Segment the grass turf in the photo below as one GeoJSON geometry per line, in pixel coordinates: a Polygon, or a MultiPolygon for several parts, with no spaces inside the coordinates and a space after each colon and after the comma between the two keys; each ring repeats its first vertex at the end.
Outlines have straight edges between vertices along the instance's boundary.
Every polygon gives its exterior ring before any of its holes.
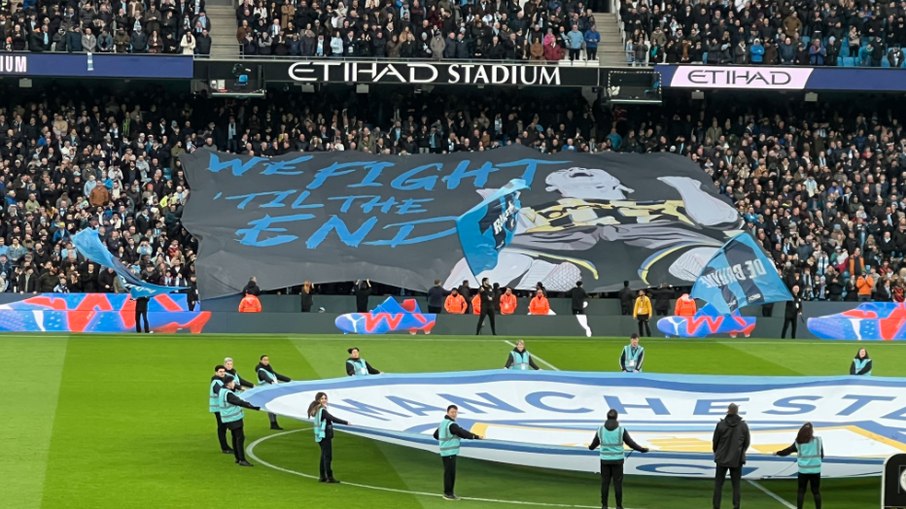
{"type": "MultiPolygon", "coordinates": [[[[246,418],[247,445],[264,437],[254,449],[256,468],[241,469],[217,448],[213,417],[207,412],[206,393],[212,366],[228,355],[235,358],[240,374],[250,376],[260,354],[269,354],[276,369],[299,380],[342,376],[346,347],[357,344],[371,363],[383,370],[397,372],[500,368],[510,347],[502,339],[436,336],[361,338],[333,336],[13,336],[0,336],[0,368],[7,376],[6,426],[0,431],[5,459],[0,464],[0,506],[12,508],[129,508],[134,507],[193,508],[235,503],[244,508],[276,508],[305,506],[396,509],[447,507],[440,497],[441,465],[437,455],[340,434],[335,442],[335,473],[346,484],[324,485],[302,475],[317,474],[318,451],[306,423],[280,419],[289,433],[270,432],[265,415],[253,413],[246,418]]],[[[646,339],[646,372],[777,375],[830,375],[845,373],[858,344],[814,341],[787,342],[766,340],[692,341],[646,339]]],[[[494,464],[464,459],[460,461],[457,492],[477,498],[597,507],[598,476],[494,464]]],[[[710,506],[710,480],[626,477],[625,498],[626,508],[698,509],[710,506]]],[[[533,354],[563,370],[614,370],[623,339],[530,338],[527,343],[533,354]]],[[[865,509],[879,506],[880,478],[823,481],[825,509],[865,509]]],[[[759,484],[787,501],[785,505],[745,482],[742,497],[747,509],[787,508],[795,499],[795,481],[766,481],[759,484]]],[[[906,376],[906,347],[899,344],[867,344],[876,362],[874,373],[880,376],[906,376]]],[[[498,502],[465,500],[457,503],[469,507],[508,507],[498,502]]]]}

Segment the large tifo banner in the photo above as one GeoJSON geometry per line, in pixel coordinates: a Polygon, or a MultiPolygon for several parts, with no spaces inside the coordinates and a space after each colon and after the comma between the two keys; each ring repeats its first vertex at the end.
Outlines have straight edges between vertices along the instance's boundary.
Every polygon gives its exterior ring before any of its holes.
{"type": "Polygon", "coordinates": [[[781,458],[771,454],[792,444],[802,423],[812,422],[825,447],[822,477],[879,476],[884,458],[906,450],[906,379],[867,377],[751,377],[495,370],[491,371],[367,376],[262,386],[243,393],[243,398],[274,413],[303,420],[316,392],[323,391],[329,394],[331,413],[354,424],[341,430],[373,439],[437,453],[437,442],[431,436],[444,416],[448,404],[459,406],[458,424],[487,438],[482,441],[463,441],[462,456],[512,464],[595,473],[599,469],[598,453],[587,449],[610,407],[620,412],[620,421],[636,442],[651,449],[649,454],[631,453],[625,466],[629,474],[704,477],[713,477],[712,434],[730,403],[737,403],[752,433],[743,474],[748,478],[794,477],[798,471],[795,457],[781,458]]]}
{"type": "Polygon", "coordinates": [[[353,152],[293,153],[271,159],[200,150],[182,157],[192,192],[182,218],[183,225],[200,240],[199,289],[204,298],[235,294],[255,275],[261,288],[282,288],[310,280],[316,283],[365,279],[424,291],[440,278],[447,288],[487,276],[494,282],[526,289],[541,281],[549,290],[566,291],[582,279],[588,292],[620,289],[625,279],[636,285],[692,283],[719,247],[742,225],[735,209],[717,195],[709,177],[692,162],[679,156],[623,154],[592,155],[564,152],[552,157],[519,145],[493,151],[447,155],[376,156],[353,152]]]}

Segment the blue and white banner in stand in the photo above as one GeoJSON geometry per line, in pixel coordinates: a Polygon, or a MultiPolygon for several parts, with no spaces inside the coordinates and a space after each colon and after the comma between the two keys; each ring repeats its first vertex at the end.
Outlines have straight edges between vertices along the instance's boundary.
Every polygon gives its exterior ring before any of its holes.
{"type": "Polygon", "coordinates": [[[624,468],[628,474],[692,477],[713,477],[712,434],[730,403],[738,403],[753,435],[743,474],[748,479],[795,477],[796,459],[772,456],[773,452],[791,445],[801,424],[812,422],[826,449],[822,477],[855,477],[880,475],[884,457],[906,451],[906,379],[870,377],[753,377],[496,370],[489,371],[412,374],[391,374],[289,383],[257,387],[243,393],[243,398],[276,414],[307,421],[306,408],[319,390],[329,393],[331,413],[354,424],[339,430],[376,440],[437,453],[437,442],[431,436],[451,403],[459,406],[459,424],[487,438],[482,441],[463,441],[461,456],[511,464],[596,473],[599,467],[597,452],[587,448],[610,407],[619,410],[621,422],[637,442],[651,449],[649,454],[631,453],[624,468]]]}

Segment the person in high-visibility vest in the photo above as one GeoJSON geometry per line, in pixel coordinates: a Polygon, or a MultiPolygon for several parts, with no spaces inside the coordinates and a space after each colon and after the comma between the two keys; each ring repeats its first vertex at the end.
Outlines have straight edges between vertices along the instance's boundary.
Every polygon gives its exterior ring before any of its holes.
{"type": "Polygon", "coordinates": [[[870,376],[872,372],[873,363],[865,348],[860,348],[853,360],[850,369],[850,375],[859,375],[870,376]]]}
{"type": "Polygon", "coordinates": [[[237,389],[241,391],[244,388],[251,388],[255,385],[250,381],[241,377],[238,373],[234,366],[234,360],[230,357],[225,357],[223,365],[226,370],[226,374],[233,377],[237,383],[237,389]]]}
{"type": "Polygon", "coordinates": [[[225,426],[230,430],[235,461],[238,465],[249,467],[254,466],[246,460],[244,452],[244,444],[245,440],[242,408],[247,408],[253,410],[260,410],[260,407],[255,406],[238,397],[234,392],[235,386],[235,380],[229,376],[224,376],[224,384],[220,389],[218,395],[221,419],[225,426]]]}
{"type": "Polygon", "coordinates": [[[821,468],[824,455],[823,444],[821,438],[814,435],[813,424],[805,423],[800,429],[794,443],[785,449],[775,452],[776,456],[788,456],[794,452],[797,454],[798,474],[797,509],[803,509],[805,495],[807,486],[810,486],[814,499],[816,509],[820,509],[822,505],[820,490],[821,468]]]}
{"type": "Polygon", "coordinates": [[[217,435],[223,454],[233,454],[233,450],[227,442],[226,437],[226,432],[227,428],[222,421],[220,412],[221,408],[219,400],[219,393],[224,384],[224,378],[226,374],[226,369],[224,365],[215,366],[214,376],[212,376],[209,388],[209,412],[214,414],[217,422],[217,435]]]}
{"type": "Polygon", "coordinates": [[[630,345],[625,345],[620,358],[620,367],[623,372],[641,372],[644,359],[644,347],[639,345],[639,337],[637,334],[633,333],[630,338],[630,345]]]}
{"type": "Polygon", "coordinates": [[[521,339],[516,342],[516,346],[510,351],[505,365],[505,369],[522,370],[538,370],[540,369],[535,363],[530,353],[526,350],[524,341],[521,339]]]}
{"type": "Polygon", "coordinates": [[[444,304],[445,311],[449,314],[465,314],[468,309],[468,305],[464,297],[459,294],[458,290],[455,287],[446,298],[444,304]]]}
{"type": "Polygon", "coordinates": [[[601,504],[605,509],[608,503],[610,483],[613,482],[616,506],[622,509],[623,495],[622,486],[625,455],[624,450],[624,443],[632,449],[645,454],[650,450],[636,443],[622,425],[617,421],[618,413],[615,409],[611,409],[606,413],[607,420],[597,431],[589,447],[590,451],[599,448],[601,484],[601,504]]]}
{"type": "Polygon", "coordinates": [[[518,304],[518,300],[515,294],[513,293],[511,288],[507,287],[504,292],[500,297],[500,305],[501,315],[509,315],[514,314],[518,304]]]}
{"type": "MultiPolygon", "coordinates": [[[[269,361],[269,356],[265,355],[261,355],[259,364],[256,367],[256,372],[258,376],[258,385],[270,384],[274,384],[282,382],[291,382],[290,378],[275,372],[269,361]]],[[[272,413],[268,413],[270,424],[270,429],[275,430],[282,430],[277,421],[276,415],[272,413]]]]}
{"type": "Polygon", "coordinates": [[[458,499],[454,490],[456,471],[456,459],[459,453],[461,439],[483,439],[483,437],[461,428],[455,421],[459,408],[455,405],[449,405],[445,416],[433,436],[439,443],[439,451],[444,467],[444,498],[450,500],[458,499]]]}
{"type": "Polygon", "coordinates": [[[315,440],[318,444],[321,451],[319,471],[319,482],[332,483],[337,483],[341,482],[334,478],[332,468],[332,440],[334,436],[333,424],[349,425],[349,422],[338,418],[330,414],[327,409],[328,403],[328,398],[325,392],[318,392],[308,409],[308,416],[313,419],[315,440]]]}
{"type": "Polygon", "coordinates": [[[690,297],[688,293],[684,293],[676,300],[674,316],[678,316],[691,317],[695,315],[697,308],[695,300],[690,297]]]}
{"type": "Polygon", "coordinates": [[[360,357],[360,350],[356,347],[352,347],[347,350],[350,356],[346,361],[346,372],[348,376],[361,376],[381,374],[381,372],[372,366],[366,361],[360,357]]]}

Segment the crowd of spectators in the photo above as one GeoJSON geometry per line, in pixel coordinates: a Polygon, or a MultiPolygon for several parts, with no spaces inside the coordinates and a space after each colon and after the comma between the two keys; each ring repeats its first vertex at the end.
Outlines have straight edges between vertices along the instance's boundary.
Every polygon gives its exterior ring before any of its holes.
{"type": "Polygon", "coordinates": [[[130,53],[175,53],[208,55],[211,48],[211,20],[206,16],[204,0],[156,0],[152,1],[134,0],[85,0],[78,2],[56,2],[41,0],[26,0],[22,2],[0,2],[0,39],[3,43],[2,51],[130,53]]]}
{"type": "Polygon", "coordinates": [[[627,60],[636,64],[679,63],[837,66],[903,67],[906,42],[906,2],[896,1],[751,0],[741,1],[709,0],[698,1],[686,0],[623,0],[619,13],[624,27],[627,60]]]}
{"type": "Polygon", "coordinates": [[[332,0],[321,2],[314,0],[287,1],[243,0],[236,12],[238,24],[237,39],[245,55],[284,55],[339,58],[344,57],[367,58],[533,60],[558,61],[568,55],[573,61],[586,49],[586,58],[594,60],[600,39],[591,9],[581,0],[530,0],[526,3],[516,0],[481,0],[466,2],[446,0],[332,0]]]}
{"type": "Polygon", "coordinates": [[[820,103],[795,103],[765,95],[744,102],[736,95],[699,102],[668,95],[665,107],[624,109],[599,103],[590,105],[578,92],[540,91],[482,91],[407,93],[375,88],[369,96],[343,90],[313,94],[274,91],[266,100],[243,102],[169,94],[155,90],[137,90],[118,96],[49,89],[30,97],[3,93],[0,105],[0,191],[4,198],[0,221],[0,288],[6,291],[116,291],[114,275],[79,260],[67,236],[87,226],[98,227],[108,247],[150,283],[181,285],[193,275],[197,244],[180,223],[182,208],[190,194],[178,155],[204,145],[242,153],[270,156],[296,150],[310,151],[353,150],[396,155],[488,150],[515,142],[548,153],[568,151],[672,152],[691,159],[712,177],[720,193],[737,205],[746,227],[763,245],[791,285],[798,282],[806,299],[849,299],[864,298],[903,301],[906,275],[906,135],[902,124],[906,103],[901,98],[824,100],[820,103]]]}

